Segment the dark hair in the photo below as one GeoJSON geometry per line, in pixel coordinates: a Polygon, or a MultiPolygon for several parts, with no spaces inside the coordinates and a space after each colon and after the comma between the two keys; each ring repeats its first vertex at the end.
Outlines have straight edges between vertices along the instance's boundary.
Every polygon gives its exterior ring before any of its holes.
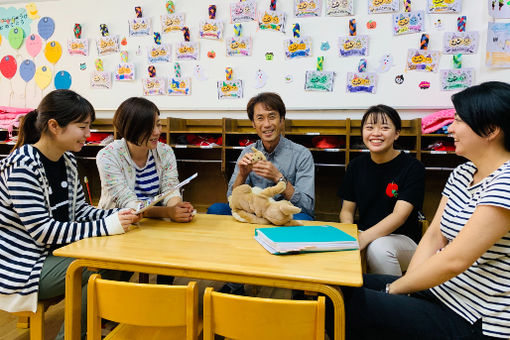
{"type": "Polygon", "coordinates": [[[394,125],[397,131],[401,131],[401,119],[397,111],[391,107],[383,104],[373,106],[369,107],[363,116],[361,122],[361,126],[363,128],[369,118],[371,123],[376,123],[378,122],[387,123],[387,118],[389,118],[394,125]]]}
{"type": "Polygon", "coordinates": [[[476,134],[482,137],[486,137],[493,132],[496,127],[501,128],[504,136],[504,148],[510,152],[510,86],[508,83],[496,81],[490,81],[464,89],[464,90],[453,95],[451,98],[457,114],[476,134]]]}
{"type": "Polygon", "coordinates": [[[30,112],[25,115],[20,126],[18,138],[17,142],[13,149],[14,150],[26,144],[32,144],[37,142],[40,138],[42,134],[48,130],[48,121],[54,118],[60,127],[64,127],[73,122],[82,122],[90,117],[92,123],[95,119],[95,112],[93,107],[90,102],[75,92],[70,90],[60,89],[48,93],[41,101],[37,109],[30,112]]]}
{"type": "Polygon", "coordinates": [[[155,115],[159,116],[160,112],[157,106],[152,102],[144,98],[138,97],[131,97],[122,102],[116,111],[113,118],[113,123],[120,136],[126,139],[127,141],[136,145],[140,145],[146,142],[152,134],[155,123],[155,115]]]}
{"type": "Polygon", "coordinates": [[[284,102],[278,94],[271,92],[263,92],[255,96],[250,99],[247,105],[247,111],[249,119],[253,122],[254,110],[255,104],[262,103],[266,109],[270,109],[278,111],[280,118],[280,120],[285,118],[286,110],[284,102]]]}

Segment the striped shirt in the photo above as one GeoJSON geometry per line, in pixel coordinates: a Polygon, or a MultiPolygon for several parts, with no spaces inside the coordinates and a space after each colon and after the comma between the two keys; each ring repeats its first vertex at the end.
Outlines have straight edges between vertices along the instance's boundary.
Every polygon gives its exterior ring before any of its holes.
{"type": "Polygon", "coordinates": [[[156,168],[156,164],[153,156],[151,152],[149,152],[147,161],[145,167],[141,168],[135,165],[136,173],[135,186],[134,188],[137,198],[144,200],[148,200],[151,199],[159,193],[159,188],[160,186],[159,179],[156,168]]]}
{"type": "MultiPolygon", "coordinates": [[[[499,240],[490,248],[465,271],[457,276],[430,289],[444,304],[472,324],[482,318],[482,332],[488,336],[510,339],[510,231],[504,237],[499,240]]],[[[494,172],[475,185],[471,185],[476,168],[472,162],[468,162],[457,167],[450,176],[443,192],[448,199],[440,225],[441,233],[451,242],[458,234],[474,212],[477,206],[488,205],[510,209],[510,160],[494,172]]]]}

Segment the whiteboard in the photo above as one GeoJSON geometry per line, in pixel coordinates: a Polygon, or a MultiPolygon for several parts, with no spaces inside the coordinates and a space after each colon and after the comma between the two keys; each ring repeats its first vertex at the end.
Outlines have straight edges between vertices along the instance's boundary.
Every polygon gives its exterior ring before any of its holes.
{"type": "MultiPolygon", "coordinates": [[[[182,111],[206,110],[244,110],[249,98],[262,91],[275,91],[282,96],[288,108],[297,110],[328,109],[362,109],[374,104],[384,103],[402,109],[428,109],[450,107],[452,91],[439,91],[439,73],[404,71],[408,48],[419,48],[421,33],[392,36],[392,14],[368,14],[367,0],[354,0],[355,14],[351,17],[328,17],[324,15],[324,4],[321,18],[296,18],[293,13],[293,0],[277,0],[277,9],[287,12],[287,28],[285,34],[259,30],[253,21],[242,24],[242,35],[253,37],[253,54],[248,57],[226,57],[225,41],[198,39],[198,21],[208,17],[208,5],[217,5],[217,18],[225,23],[225,36],[233,36],[233,26],[230,22],[230,3],[238,0],[174,0],[176,11],[185,13],[187,26],[191,29],[191,40],[200,42],[200,56],[198,61],[185,60],[180,62],[182,75],[192,77],[192,91],[190,96],[149,96],[162,110],[182,111]],[[357,19],[357,33],[370,36],[367,72],[375,71],[383,54],[391,54],[395,64],[387,73],[379,73],[376,94],[346,92],[346,74],[357,70],[360,57],[338,57],[338,37],[348,35],[348,21],[353,18],[357,19]],[[315,70],[317,56],[324,56],[324,71],[335,71],[334,91],[330,92],[313,92],[304,90],[305,70],[315,70]],[[302,36],[311,36],[313,57],[285,60],[283,52],[283,41],[292,37],[292,23],[300,23],[302,36]],[[233,68],[233,79],[242,79],[244,86],[244,98],[218,100],[216,82],[225,79],[225,67],[233,68]],[[268,77],[266,86],[256,89],[256,73],[260,68],[268,77]],[[203,70],[208,79],[201,81],[192,76],[197,63],[203,70]],[[396,85],[395,76],[404,74],[404,84],[396,85]],[[365,24],[370,20],[377,22],[376,28],[369,30],[365,24]],[[431,85],[429,89],[420,89],[418,83],[428,81],[431,85]],[[321,42],[328,42],[331,48],[326,51],[320,50],[321,42]],[[274,58],[269,62],[265,57],[266,52],[273,52],[274,58]],[[215,59],[207,58],[208,51],[215,51],[215,59]],[[286,75],[293,79],[290,83],[285,80],[286,75]]],[[[54,73],[64,69],[72,75],[71,88],[90,100],[97,110],[113,110],[129,96],[142,96],[141,78],[148,77],[145,48],[153,43],[152,37],[129,37],[127,20],[135,17],[134,6],[142,6],[143,17],[151,17],[154,31],[160,31],[160,15],[167,13],[164,0],[86,0],[58,0],[54,1],[35,2],[40,16],[53,17],[57,28],[50,40],[59,41],[63,48],[62,58],[54,65],[47,62],[42,52],[34,60],[37,66],[48,65],[54,73]],[[95,42],[100,35],[99,24],[107,24],[110,34],[126,37],[127,45],[120,48],[129,52],[129,61],[136,64],[137,79],[132,82],[113,82],[112,89],[91,89],[90,84],[90,72],[95,70],[94,62],[98,57],[95,42]],[[88,56],[69,56],[66,47],[67,39],[73,38],[74,23],[82,24],[82,38],[89,39],[90,51],[88,56]],[[143,51],[142,55],[136,55],[139,46],[143,51]],[[82,63],[86,64],[86,70],[79,70],[82,63]]],[[[485,50],[488,20],[494,20],[488,16],[486,0],[464,0],[461,15],[467,16],[467,30],[480,32],[480,42],[477,54],[462,56],[462,66],[475,68],[475,83],[490,80],[510,80],[510,69],[490,69],[485,66],[485,50]]],[[[32,80],[26,84],[17,72],[11,81],[0,75],[0,105],[36,107],[42,96],[55,88],[53,82],[42,92],[32,80]]],[[[427,14],[425,20],[425,32],[430,35],[429,50],[442,50],[443,33],[457,31],[457,14],[427,14]],[[434,24],[440,18],[444,30],[435,29],[434,24]]],[[[155,63],[157,75],[167,77],[174,76],[175,45],[184,39],[181,33],[162,34],[162,43],[172,43],[174,54],[171,63],[155,63]]],[[[2,37],[0,57],[10,54],[16,56],[18,63],[29,57],[24,44],[17,51],[11,47],[6,37],[2,37]]],[[[106,71],[112,71],[121,60],[118,53],[101,57],[106,71]]],[[[452,68],[452,55],[442,55],[439,69],[452,68]]],[[[0,1],[0,8],[23,8],[25,3],[0,1]]],[[[412,10],[425,10],[427,0],[412,0],[412,10]]],[[[258,10],[268,9],[270,0],[257,0],[258,10]]],[[[31,23],[31,31],[37,33],[37,19],[31,23]]]]}

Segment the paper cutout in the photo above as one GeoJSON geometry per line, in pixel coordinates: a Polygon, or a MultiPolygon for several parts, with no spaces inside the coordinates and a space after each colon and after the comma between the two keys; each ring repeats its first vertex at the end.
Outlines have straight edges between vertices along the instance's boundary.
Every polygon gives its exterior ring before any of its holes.
{"type": "Polygon", "coordinates": [[[22,28],[20,27],[14,27],[9,31],[8,38],[10,44],[12,48],[17,50],[22,45],[24,38],[24,32],[22,28]]]}
{"type": "Polygon", "coordinates": [[[148,47],[148,63],[150,64],[154,63],[169,62],[171,61],[172,49],[172,48],[171,44],[163,44],[159,45],[155,44],[150,47],[148,47]]]}
{"type": "Polygon", "coordinates": [[[227,38],[226,51],[226,56],[250,56],[252,52],[252,42],[251,37],[235,36],[237,37],[231,37],[227,38]]]}
{"type": "Polygon", "coordinates": [[[96,41],[97,48],[98,52],[98,55],[101,56],[119,52],[120,48],[119,43],[119,37],[120,36],[117,35],[113,36],[105,36],[99,37],[96,41]]]}
{"type": "Polygon", "coordinates": [[[123,46],[126,46],[127,45],[127,41],[126,37],[123,37],[120,44],[123,46]]]}
{"type": "Polygon", "coordinates": [[[284,76],[284,80],[286,84],[287,82],[287,84],[292,83],[294,79],[292,78],[294,77],[290,74],[288,74],[284,76]]]}
{"type": "Polygon", "coordinates": [[[38,87],[42,90],[43,90],[51,83],[52,77],[52,73],[49,67],[45,66],[41,66],[36,70],[35,77],[35,81],[38,87]]]}
{"type": "Polygon", "coordinates": [[[400,9],[400,0],[387,0],[383,1],[379,0],[369,0],[368,3],[368,13],[370,14],[387,13],[391,13],[398,12],[400,9]]]}
{"type": "Polygon", "coordinates": [[[135,65],[132,63],[123,62],[118,64],[115,70],[115,80],[120,81],[130,81],[135,80],[135,65]]]}
{"type": "Polygon", "coordinates": [[[366,27],[370,30],[374,29],[378,26],[377,25],[376,21],[370,20],[369,20],[366,25],[366,27]]]}
{"type": "Polygon", "coordinates": [[[258,69],[256,72],[255,77],[255,81],[254,88],[258,89],[264,87],[266,84],[267,80],[267,76],[265,72],[261,69],[258,69]]]}
{"type": "Polygon", "coordinates": [[[243,98],[243,85],[242,80],[226,80],[222,81],[218,81],[217,84],[218,99],[238,99],[243,98]]]}
{"type": "Polygon", "coordinates": [[[129,36],[134,37],[144,36],[148,36],[152,35],[152,22],[151,18],[143,17],[139,17],[141,18],[135,18],[128,20],[129,30],[129,36]]]}
{"type": "Polygon", "coordinates": [[[54,83],[54,85],[56,89],[69,89],[71,86],[72,82],[72,78],[70,74],[66,71],[58,71],[55,76],[54,83]]]}
{"type": "Polygon", "coordinates": [[[32,19],[28,16],[25,8],[19,8],[10,7],[8,8],[0,7],[0,33],[3,37],[7,38],[10,30],[15,27],[19,27],[23,29],[26,37],[31,33],[31,29],[30,24],[32,23],[32,19]]]}
{"type": "Polygon", "coordinates": [[[294,38],[284,40],[284,47],[285,57],[288,59],[292,59],[302,57],[308,57],[312,55],[312,41],[311,37],[307,36],[306,37],[294,38]]]}
{"type": "Polygon", "coordinates": [[[96,59],[95,61],[95,65],[96,71],[100,72],[103,71],[104,71],[104,65],[102,59],[96,59]]]}
{"type": "Polygon", "coordinates": [[[437,19],[434,23],[434,28],[438,30],[443,30],[443,25],[441,19],[437,19]]]}
{"type": "Polygon", "coordinates": [[[266,61],[272,61],[274,57],[274,53],[272,52],[267,52],[266,51],[265,56],[266,61]]]}
{"type": "Polygon", "coordinates": [[[488,12],[491,17],[496,18],[510,18],[510,3],[506,2],[503,0],[487,0],[488,2],[488,12]]]}
{"type": "Polygon", "coordinates": [[[429,89],[430,87],[430,82],[426,81],[423,81],[419,83],[418,87],[421,89],[429,89]]]}
{"type": "Polygon", "coordinates": [[[462,0],[427,0],[427,13],[435,14],[448,13],[460,13],[462,6],[462,0]]]}
{"type": "Polygon", "coordinates": [[[264,30],[285,33],[286,21],[286,13],[281,11],[266,10],[259,13],[259,29],[264,30]]]}
{"type": "Polygon", "coordinates": [[[5,55],[0,61],[0,71],[4,77],[8,79],[12,79],[16,73],[17,69],[17,63],[15,58],[11,55],[5,55]]]}
{"type": "Polygon", "coordinates": [[[42,48],[42,40],[40,36],[35,34],[31,34],[26,41],[25,45],[28,53],[32,58],[34,58],[38,55],[42,48]]]}
{"type": "Polygon", "coordinates": [[[346,91],[349,93],[358,93],[363,92],[375,94],[376,93],[377,79],[377,74],[368,72],[359,73],[353,72],[347,72],[347,84],[346,91]]]}
{"type": "Polygon", "coordinates": [[[414,11],[410,12],[395,14],[393,14],[393,31],[394,35],[410,34],[414,33],[418,33],[424,31],[424,23],[425,11],[414,11]]]}
{"type": "Polygon", "coordinates": [[[80,64],[79,66],[81,71],[82,71],[86,70],[87,66],[86,63],[80,63],[80,64]]]}
{"type": "Polygon", "coordinates": [[[47,43],[44,50],[44,54],[46,58],[50,63],[55,64],[57,63],[60,58],[62,54],[62,48],[60,44],[56,41],[52,41],[47,43]]]}
{"type": "Polygon", "coordinates": [[[390,68],[394,66],[394,60],[392,56],[393,55],[387,54],[385,55],[383,55],[381,59],[379,61],[379,65],[377,69],[377,72],[382,73],[384,73],[390,70],[390,68]]]}
{"type": "Polygon", "coordinates": [[[80,55],[87,56],[89,51],[89,48],[88,39],[68,39],[67,42],[67,50],[70,55],[80,55]]]}
{"type": "Polygon", "coordinates": [[[55,29],[55,23],[53,19],[49,17],[44,17],[39,20],[38,27],[38,33],[44,40],[48,40],[53,34],[55,29]]]}
{"type": "Polygon", "coordinates": [[[441,53],[440,51],[435,51],[412,49],[408,49],[408,55],[406,65],[406,69],[411,71],[412,70],[430,72],[437,72],[437,69],[441,53]]]}
{"type": "Polygon", "coordinates": [[[238,2],[240,1],[230,3],[230,15],[232,23],[239,23],[252,21],[256,21],[257,14],[256,7],[256,0],[244,0],[246,1],[238,2]]]}
{"type": "Polygon", "coordinates": [[[320,48],[322,51],[326,51],[330,49],[330,45],[329,42],[325,41],[327,42],[321,42],[321,44],[320,48]]]}
{"type": "Polygon", "coordinates": [[[178,43],[176,53],[176,58],[180,60],[191,59],[196,61],[199,57],[199,46],[198,42],[183,41],[183,42],[178,43]]]}
{"type": "Polygon", "coordinates": [[[469,31],[467,32],[445,32],[443,38],[443,53],[448,54],[456,54],[460,53],[465,54],[476,54],[478,49],[479,39],[479,32],[475,31],[469,31]]]}
{"type": "Polygon", "coordinates": [[[355,36],[349,36],[339,37],[339,57],[358,56],[368,56],[369,39],[368,35],[357,35],[355,36]]]}
{"type": "Polygon", "coordinates": [[[334,83],[335,72],[329,71],[322,71],[312,70],[310,71],[306,71],[305,76],[305,80],[304,89],[307,91],[318,91],[331,92],[333,91],[334,83]]]}
{"type": "Polygon", "coordinates": [[[395,83],[399,85],[403,84],[404,82],[404,77],[401,73],[399,76],[398,74],[395,78],[395,83]]]}
{"type": "Polygon", "coordinates": [[[214,59],[216,56],[216,52],[212,50],[207,52],[207,57],[211,59],[214,59]]]}
{"type": "Polygon", "coordinates": [[[471,86],[474,82],[474,68],[464,68],[462,69],[456,69],[440,70],[440,76],[441,90],[443,91],[456,90],[463,89],[471,86]]]}
{"type": "Polygon", "coordinates": [[[91,88],[98,89],[110,89],[112,86],[112,77],[110,72],[100,71],[92,71],[91,74],[90,82],[91,88]]]}
{"type": "Polygon", "coordinates": [[[35,19],[39,19],[40,17],[38,14],[38,10],[35,3],[31,2],[31,3],[25,5],[25,9],[26,7],[28,17],[33,20],[35,19]]]}
{"type": "Polygon", "coordinates": [[[199,65],[197,63],[194,68],[193,73],[196,79],[201,80],[199,81],[204,81],[208,79],[203,68],[199,65]]]}
{"type": "Polygon", "coordinates": [[[489,22],[488,25],[487,41],[486,52],[486,65],[490,67],[510,67],[510,23],[499,23],[489,22]]]}
{"type": "Polygon", "coordinates": [[[354,15],[353,2],[353,0],[327,0],[326,3],[326,16],[336,16],[334,17],[343,16],[349,16],[354,15]]]}
{"type": "Polygon", "coordinates": [[[204,19],[200,20],[199,27],[199,36],[204,39],[219,40],[223,39],[223,33],[224,31],[223,26],[223,22],[219,20],[213,19],[204,19]]]}
{"type": "Polygon", "coordinates": [[[185,15],[182,13],[173,13],[175,14],[171,14],[161,15],[160,20],[161,18],[161,29],[162,33],[179,32],[180,32],[185,25],[185,15]]]}
{"type": "Polygon", "coordinates": [[[34,76],[36,71],[36,67],[34,62],[32,60],[26,59],[20,64],[19,71],[21,77],[24,81],[28,83],[29,81],[33,79],[34,76]]]}
{"type": "Polygon", "coordinates": [[[321,15],[322,4],[322,0],[294,0],[294,15],[297,17],[316,17],[321,15]]]}
{"type": "Polygon", "coordinates": [[[143,95],[147,96],[160,95],[165,95],[166,91],[165,89],[166,85],[165,78],[154,77],[152,78],[146,78],[142,79],[143,89],[143,95]]]}
{"type": "Polygon", "coordinates": [[[170,78],[169,81],[167,92],[168,95],[175,96],[182,96],[191,95],[191,78],[187,77],[181,77],[177,78],[170,78]]]}

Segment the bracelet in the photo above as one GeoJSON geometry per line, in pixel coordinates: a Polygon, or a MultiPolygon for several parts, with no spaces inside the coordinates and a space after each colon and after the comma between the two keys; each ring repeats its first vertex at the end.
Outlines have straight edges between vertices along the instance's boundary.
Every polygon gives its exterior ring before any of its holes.
{"type": "Polygon", "coordinates": [[[387,283],[385,287],[385,293],[390,294],[390,287],[391,283],[387,283]]]}

